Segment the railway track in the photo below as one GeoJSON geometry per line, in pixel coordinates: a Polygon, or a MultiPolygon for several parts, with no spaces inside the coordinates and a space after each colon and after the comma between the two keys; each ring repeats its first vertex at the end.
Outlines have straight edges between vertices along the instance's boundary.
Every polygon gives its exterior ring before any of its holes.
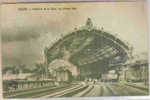
{"type": "Polygon", "coordinates": [[[19,92],[13,93],[9,95],[7,93],[7,97],[5,98],[49,98],[66,97],[91,97],[108,96],[120,96],[141,95],[146,95],[148,94],[147,90],[142,88],[138,88],[134,86],[130,86],[126,84],[111,83],[107,84],[99,83],[101,84],[94,84],[96,85],[90,84],[86,85],[80,84],[72,84],[58,87],[54,87],[48,88],[47,87],[34,89],[33,90],[31,89],[28,91],[23,92],[19,92]]]}
{"type": "Polygon", "coordinates": [[[73,97],[83,97],[84,96],[92,90],[94,88],[91,86],[87,86],[89,87],[85,89],[85,90],[73,95],[73,97]]]}
{"type": "MultiPolygon", "coordinates": [[[[16,95],[16,96],[21,94],[25,94],[30,92],[33,91],[46,89],[51,87],[46,86],[48,87],[33,88],[31,89],[26,89],[14,91],[8,91],[3,93],[4,97],[12,97],[16,95]]],[[[56,86],[52,87],[50,88],[56,88],[54,87],[56,86]]]]}
{"type": "Polygon", "coordinates": [[[48,88],[48,87],[33,89],[34,90],[30,89],[27,91],[27,89],[24,93],[24,91],[16,92],[5,95],[5,98],[46,98],[55,97],[59,97],[63,96],[68,97],[73,95],[81,91],[82,91],[88,87],[88,85],[76,84],[73,84],[69,85],[57,87],[48,88]]]}
{"type": "Polygon", "coordinates": [[[69,97],[73,95],[77,92],[79,92],[87,88],[89,86],[85,85],[78,85],[76,86],[62,90],[63,91],[60,91],[47,95],[40,97],[43,98],[50,98],[63,97],[69,97]]]}
{"type": "Polygon", "coordinates": [[[148,91],[148,88],[136,86],[137,85],[126,84],[124,85],[130,86],[134,88],[137,88],[144,91],[148,91]]]}
{"type": "Polygon", "coordinates": [[[28,90],[24,91],[11,93],[7,93],[7,95],[5,95],[5,98],[29,98],[27,97],[31,98],[32,96],[36,96],[35,97],[44,92],[45,93],[46,92],[50,92],[58,90],[63,89],[67,87],[69,88],[70,87],[75,85],[70,84],[72,85],[68,85],[56,87],[46,87],[34,89],[30,89],[27,91],[28,90]]]}

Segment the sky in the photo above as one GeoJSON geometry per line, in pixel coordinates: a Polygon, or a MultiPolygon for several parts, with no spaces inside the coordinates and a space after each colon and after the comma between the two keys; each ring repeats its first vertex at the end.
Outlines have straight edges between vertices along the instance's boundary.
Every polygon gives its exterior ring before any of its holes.
{"type": "Polygon", "coordinates": [[[121,2],[115,3],[104,3],[106,2],[100,3],[86,3],[54,3],[48,4],[44,3],[38,4],[39,3],[33,4],[34,3],[28,4],[6,4],[2,5],[1,14],[2,42],[2,61],[3,65],[12,64],[25,64],[31,66],[36,63],[42,62],[44,58],[43,51],[46,46],[52,45],[56,41],[63,35],[68,34],[74,30],[74,28],[79,28],[85,25],[85,23],[88,17],[91,18],[93,23],[95,27],[99,28],[103,27],[105,31],[117,36],[123,41],[128,42],[134,48],[133,53],[135,54],[148,53],[148,47],[147,17],[147,13],[145,4],[141,3],[136,3],[132,2],[132,3],[127,2],[125,3],[121,2]],[[49,9],[56,8],[57,10],[38,10],[43,8],[49,9]],[[63,8],[74,8],[69,11],[63,8]],[[27,10],[19,10],[23,8],[27,8],[27,10]]]}

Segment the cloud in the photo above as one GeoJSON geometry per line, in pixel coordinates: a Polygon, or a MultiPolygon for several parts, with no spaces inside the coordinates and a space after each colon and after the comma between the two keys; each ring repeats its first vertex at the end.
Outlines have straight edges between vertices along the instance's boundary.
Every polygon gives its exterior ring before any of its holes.
{"type": "Polygon", "coordinates": [[[2,56],[3,64],[29,64],[39,61],[41,61],[42,57],[42,51],[40,47],[39,48],[39,44],[38,41],[33,40],[29,41],[23,41],[17,42],[19,41],[9,42],[4,45],[2,45],[2,56]]]}
{"type": "Polygon", "coordinates": [[[11,32],[6,31],[2,31],[2,42],[6,42],[19,41],[27,41],[32,39],[36,39],[40,37],[40,34],[37,29],[33,28],[27,28],[19,29],[21,28],[17,28],[13,30],[16,30],[11,32]]]}

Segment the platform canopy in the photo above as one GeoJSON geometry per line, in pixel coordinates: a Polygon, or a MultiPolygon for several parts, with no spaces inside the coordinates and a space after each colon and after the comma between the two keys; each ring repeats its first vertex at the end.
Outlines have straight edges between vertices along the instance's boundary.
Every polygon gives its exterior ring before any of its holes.
{"type": "Polygon", "coordinates": [[[80,69],[81,73],[88,74],[88,75],[92,73],[94,74],[92,75],[105,72],[109,70],[109,65],[112,64],[124,63],[129,57],[128,51],[129,53],[129,47],[122,41],[121,40],[110,33],[104,32],[103,29],[98,29],[94,28],[92,23],[91,20],[92,19],[88,19],[86,24],[85,27],[79,29],[75,29],[72,33],[70,33],[57,41],[57,42],[47,49],[46,55],[48,64],[52,62],[53,60],[58,59],[68,58],[67,60],[78,67],[80,69]]]}

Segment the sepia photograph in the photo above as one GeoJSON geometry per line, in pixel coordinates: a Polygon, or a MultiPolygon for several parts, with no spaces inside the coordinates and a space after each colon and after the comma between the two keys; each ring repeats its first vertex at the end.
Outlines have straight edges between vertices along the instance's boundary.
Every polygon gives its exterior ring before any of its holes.
{"type": "Polygon", "coordinates": [[[1,4],[1,23],[2,39],[2,76],[3,98],[9,99],[20,98],[55,98],[72,97],[70,98],[79,97],[108,97],[113,96],[117,97],[122,96],[149,96],[149,79],[148,56],[148,29],[147,10],[147,6],[144,1],[139,3],[133,2],[83,2],[77,2],[73,3],[70,2],[66,3],[30,3],[8,4],[1,4]]]}

